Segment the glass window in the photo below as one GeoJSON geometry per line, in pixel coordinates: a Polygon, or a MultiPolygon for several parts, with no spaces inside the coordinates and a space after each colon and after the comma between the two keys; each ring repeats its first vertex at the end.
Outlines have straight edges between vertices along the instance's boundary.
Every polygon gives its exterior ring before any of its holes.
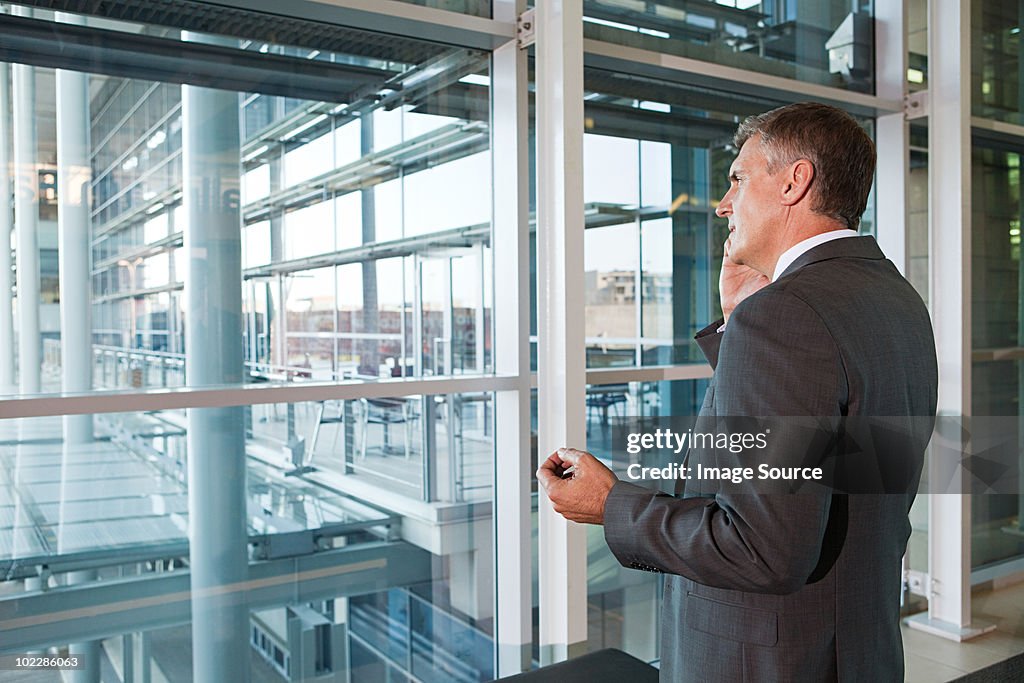
{"type": "Polygon", "coordinates": [[[284,235],[285,257],[290,260],[327,252],[333,251],[335,227],[334,218],[334,206],[332,202],[320,202],[287,213],[284,218],[284,235]]]}
{"type": "Polygon", "coordinates": [[[809,0],[760,1],[756,0],[663,0],[652,2],[623,2],[619,0],[584,0],[584,37],[697,59],[738,68],[868,93],[874,90],[874,45],[873,4],[870,0],[813,2],[809,0]]]}
{"type": "MultiPolygon", "coordinates": [[[[184,27],[144,24],[145,8],[130,9],[131,26],[106,15],[80,62],[62,52],[64,70],[95,69],[83,75],[93,182],[90,221],[93,271],[82,282],[58,281],[56,223],[41,222],[40,362],[18,370],[39,375],[44,393],[60,392],[64,350],[82,347],[92,354],[91,384],[112,391],[129,407],[145,389],[207,384],[294,383],[485,372],[489,368],[492,276],[488,52],[314,23],[305,19],[223,7],[189,20],[189,37],[210,40],[195,25],[234,33],[244,26],[261,35],[214,39],[229,68],[209,70],[207,44],[196,40],[174,52],[181,69],[151,69],[154,77],[167,72],[206,92],[183,91],[182,84],[141,80],[119,60],[107,60],[109,42],[130,37],[140,46],[135,65],[151,62],[148,41],[172,41],[184,27]],[[92,329],[60,329],[56,293],[91,286],[92,329]],[[196,131],[209,137],[200,148],[188,148],[196,131]],[[210,306],[196,306],[197,295],[209,295],[210,306]]],[[[240,616],[238,632],[216,634],[256,653],[279,672],[297,680],[312,676],[362,680],[364,659],[374,659],[390,680],[482,681],[494,678],[493,532],[489,514],[494,492],[494,394],[486,391],[228,407],[153,411],[91,416],[84,445],[63,441],[65,416],[0,421],[0,466],[18,474],[0,485],[0,594],[16,602],[32,597],[23,584],[45,566],[58,592],[83,561],[102,575],[132,581],[155,569],[171,582],[201,550],[197,538],[210,527],[237,514],[237,559],[281,579],[240,616]],[[294,569],[305,561],[346,574],[323,593],[294,569]],[[418,518],[426,535],[406,538],[400,532],[411,509],[430,510],[437,504],[449,511],[441,522],[418,518]],[[299,640],[322,648],[316,671],[297,673],[299,640]],[[218,476],[233,456],[243,460],[244,475],[218,476]],[[189,498],[189,488],[208,486],[215,492],[189,498]],[[205,516],[196,505],[222,506],[205,516]]],[[[40,184],[47,219],[57,198],[53,70],[35,66],[40,184]]],[[[189,671],[191,640],[208,622],[180,623],[144,625],[156,665],[183,678],[211,678],[208,672],[189,671]]],[[[452,10],[489,10],[489,2],[444,3],[452,10]]],[[[35,305],[34,295],[20,291],[18,309],[35,305]]],[[[26,134],[21,116],[13,136],[26,134]]]]}
{"type": "Polygon", "coordinates": [[[304,143],[292,150],[285,153],[284,160],[284,186],[292,186],[324,173],[331,169],[334,163],[334,151],[329,137],[324,134],[319,137],[304,143]]]}
{"type": "MultiPolygon", "coordinates": [[[[972,155],[972,226],[971,303],[973,360],[971,377],[972,415],[984,416],[1021,416],[1024,376],[1020,359],[999,360],[997,356],[1021,351],[1023,344],[1020,286],[1022,282],[1021,235],[1021,157],[1019,149],[980,137],[975,140],[972,155]]],[[[1021,533],[1021,496],[990,494],[972,497],[972,564],[974,568],[1024,556],[1024,537],[1021,533]]],[[[1017,418],[1018,443],[1022,432],[1017,418]]]]}
{"type": "Polygon", "coordinates": [[[337,197],[335,201],[336,228],[335,243],[338,250],[356,247],[363,243],[362,226],[363,221],[362,208],[363,192],[353,191],[337,197]]]}
{"type": "Polygon", "coordinates": [[[972,65],[971,102],[973,115],[1018,124],[1023,123],[1020,101],[1020,22],[1019,9],[1014,5],[1002,3],[989,3],[973,0],[971,32],[972,65]]]}
{"type": "Polygon", "coordinates": [[[245,173],[242,184],[243,194],[243,202],[252,202],[267,197],[270,193],[270,168],[268,164],[263,164],[250,171],[245,173]]]}

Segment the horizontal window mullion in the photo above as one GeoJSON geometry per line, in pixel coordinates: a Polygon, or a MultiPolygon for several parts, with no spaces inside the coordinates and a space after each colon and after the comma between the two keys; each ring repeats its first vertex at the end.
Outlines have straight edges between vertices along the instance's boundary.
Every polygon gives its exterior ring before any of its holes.
{"type": "Polygon", "coordinates": [[[231,387],[183,387],[136,392],[102,391],[83,394],[17,398],[0,401],[0,419],[126,412],[130,413],[195,408],[233,407],[277,403],[291,403],[380,398],[517,390],[521,384],[516,376],[487,376],[390,379],[373,382],[296,383],[276,386],[250,385],[231,387]]]}

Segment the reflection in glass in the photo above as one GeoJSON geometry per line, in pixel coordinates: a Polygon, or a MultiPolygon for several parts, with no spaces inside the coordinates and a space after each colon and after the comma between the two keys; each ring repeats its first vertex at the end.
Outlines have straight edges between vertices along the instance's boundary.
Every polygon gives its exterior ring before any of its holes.
{"type": "MultiPolygon", "coordinates": [[[[584,203],[588,366],[657,365],[705,362],[692,336],[721,316],[717,281],[728,223],[714,214],[719,200],[727,190],[727,171],[735,155],[731,140],[739,123],[748,116],[775,108],[783,103],[586,68],[585,72],[584,203]]],[[[874,196],[872,192],[860,231],[868,235],[874,231],[874,196]]],[[[861,122],[873,134],[872,121],[861,122]]]]}
{"type": "MultiPolygon", "coordinates": [[[[283,17],[271,30],[298,40],[325,40],[331,48],[224,37],[218,41],[248,76],[184,91],[181,83],[148,82],[105,60],[104,46],[90,47],[87,110],[91,147],[81,170],[90,200],[93,332],[42,328],[44,391],[60,391],[63,341],[91,350],[92,387],[130,391],[216,382],[215,372],[199,377],[200,358],[245,370],[245,382],[330,381],[489,371],[491,362],[491,205],[488,53],[324,25],[304,33],[283,17]],[[223,193],[212,183],[183,187],[185,161],[192,179],[215,147],[230,179],[237,163],[241,194],[223,193]],[[237,284],[190,288],[206,276],[235,272],[240,259],[243,271],[237,284]],[[194,142],[198,131],[229,131],[205,146],[194,142]],[[240,339],[238,354],[201,353],[240,339]],[[223,310],[232,309],[228,325],[207,327],[223,310]],[[195,124],[214,110],[219,127],[195,124]]],[[[291,681],[329,675],[361,681],[364,670],[388,669],[394,678],[472,681],[493,679],[493,395],[463,393],[92,416],[96,439],[85,445],[64,444],[62,419],[0,420],[0,466],[15,475],[0,482],[1,613],[14,615],[53,576],[52,591],[65,590],[70,571],[86,566],[102,579],[135,582],[128,591],[157,605],[133,638],[148,639],[167,678],[203,677],[209,669],[192,671],[187,614],[164,596],[196,586],[201,567],[221,565],[257,581],[226,579],[216,586],[233,595],[244,582],[244,627],[207,629],[210,620],[196,618],[192,633],[213,631],[291,681]],[[203,549],[202,537],[238,515],[239,564],[203,549]],[[375,649],[371,634],[404,632],[406,650],[375,649]],[[201,439],[219,435],[237,446],[237,458],[201,439]],[[202,515],[201,502],[226,500],[236,491],[240,500],[202,515]],[[224,463],[238,463],[242,476],[201,476],[229,470],[224,463]],[[378,596],[388,596],[384,611],[370,610],[378,596]]],[[[51,160],[55,147],[52,72],[38,67],[37,101],[41,156],[51,160]]],[[[60,295],[84,284],[57,281],[57,251],[43,239],[41,309],[56,322],[60,295]]],[[[41,232],[56,235],[55,168],[40,160],[41,232]]],[[[109,22],[106,37],[114,41],[122,29],[148,40],[179,33],[109,22]]],[[[79,576],[78,596],[96,596],[95,589],[79,576]]],[[[56,630],[53,643],[32,643],[30,649],[68,644],[56,630]]],[[[0,643],[17,636],[0,618],[0,643]]],[[[198,42],[181,51],[183,60],[204,47],[198,42]]],[[[244,15],[255,31],[267,23],[244,15]]],[[[174,77],[194,78],[184,66],[174,77]]],[[[96,610],[119,609],[105,601],[96,610]]]]}
{"type": "MultiPolygon", "coordinates": [[[[979,139],[974,146],[972,156],[972,208],[974,212],[972,236],[971,300],[973,361],[972,368],[972,414],[1021,416],[1024,382],[1020,360],[1012,357],[1020,354],[1023,339],[1021,305],[1022,264],[1021,253],[1021,158],[1018,150],[1005,147],[1000,143],[979,139]]],[[[977,567],[1024,556],[1024,528],[1021,515],[1024,492],[1019,495],[982,495],[972,497],[972,566],[977,567]]]]}
{"type": "MultiPolygon", "coordinates": [[[[385,43],[347,40],[341,52],[242,40],[224,44],[255,65],[267,54],[305,78],[304,69],[332,64],[331,102],[257,92],[239,93],[242,239],[245,363],[253,380],[338,379],[486,372],[491,366],[491,193],[487,53],[390,37],[385,43]],[[440,282],[432,277],[436,267],[450,271],[440,282]]],[[[97,55],[97,74],[89,74],[91,147],[93,336],[98,358],[107,358],[105,374],[96,374],[96,387],[146,387],[150,377],[158,377],[156,386],[180,385],[189,313],[182,293],[191,279],[183,239],[187,227],[182,186],[182,85],[121,77],[97,55]],[[157,362],[137,354],[143,350],[165,354],[168,371],[148,372],[157,362]],[[115,371],[108,351],[134,372],[115,371]]],[[[55,322],[60,288],[76,285],[57,281],[57,251],[44,239],[41,252],[42,304],[53,307],[41,319],[55,322]]],[[[48,321],[42,330],[44,392],[56,391],[60,374],[59,329],[48,321]]],[[[54,169],[43,165],[40,178],[46,197],[57,198],[54,169]]],[[[35,102],[43,120],[53,120],[53,94],[35,102]]],[[[40,150],[53,150],[53,126],[43,126],[40,150]]],[[[41,215],[43,231],[55,231],[54,215],[41,215]]],[[[280,75],[271,70],[264,82],[280,89],[280,75]]],[[[462,9],[489,12],[489,3],[473,2],[462,9]]],[[[40,68],[41,79],[53,74],[40,68]]]]}
{"type": "Polygon", "coordinates": [[[619,365],[636,365],[635,350],[635,339],[637,335],[636,304],[637,298],[636,283],[638,259],[635,223],[590,229],[586,232],[584,257],[586,305],[587,366],[592,367],[603,367],[619,365]]]}
{"type": "MultiPolygon", "coordinates": [[[[610,647],[621,649],[645,661],[658,659],[658,631],[661,611],[662,582],[656,574],[623,568],[606,545],[601,527],[587,526],[588,570],[588,651],[610,647]]],[[[610,467],[613,453],[621,457],[621,443],[616,450],[612,440],[612,429],[616,421],[631,417],[680,416],[697,414],[707,384],[707,380],[665,382],[637,382],[588,386],[586,399],[587,449],[610,467]]]]}
{"type": "Polygon", "coordinates": [[[971,102],[973,115],[1018,124],[1024,122],[1022,118],[1020,72],[1020,9],[1016,4],[984,2],[972,0],[971,47],[972,52],[971,61],[972,65],[971,102]]]}
{"type": "MultiPolygon", "coordinates": [[[[349,667],[345,651],[367,650],[351,661],[353,680],[359,667],[386,667],[439,680],[480,681],[492,679],[493,638],[490,570],[493,484],[493,393],[479,393],[250,406],[245,410],[246,506],[249,562],[271,586],[294,584],[283,598],[256,582],[247,589],[253,652],[296,680],[313,680],[293,673],[304,655],[298,631],[314,630],[337,672],[349,667]],[[401,531],[410,515],[426,534],[415,539],[401,531]],[[443,522],[423,512],[442,505],[452,517],[443,522]],[[317,568],[331,579],[320,586],[303,568],[317,568]],[[461,541],[436,545],[432,538],[452,534],[461,541]]],[[[97,441],[77,447],[61,443],[61,417],[2,421],[0,425],[0,466],[12,475],[0,483],[0,568],[9,589],[45,566],[60,586],[66,573],[87,562],[117,580],[171,578],[188,569],[189,498],[186,472],[190,458],[217,458],[217,453],[188,453],[185,410],[95,415],[97,441]]],[[[188,670],[190,639],[174,628],[173,610],[148,625],[148,636],[165,670],[188,670]]],[[[162,605],[157,582],[145,582],[136,591],[162,605]]]]}
{"type": "Polygon", "coordinates": [[[753,0],[661,0],[654,2],[628,3],[617,0],[584,0],[584,34],[586,38],[633,46],[656,52],[667,52],[713,63],[864,92],[872,92],[874,87],[874,63],[873,3],[869,0],[816,2],[808,0],[784,0],[776,2],[753,0]]]}

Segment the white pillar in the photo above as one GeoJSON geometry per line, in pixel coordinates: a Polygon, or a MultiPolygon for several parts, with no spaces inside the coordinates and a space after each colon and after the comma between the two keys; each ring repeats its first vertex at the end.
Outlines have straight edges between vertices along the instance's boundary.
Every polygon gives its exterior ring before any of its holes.
{"type": "Polygon", "coordinates": [[[0,63],[0,393],[6,394],[13,393],[16,389],[15,381],[13,309],[12,291],[13,287],[11,251],[11,235],[13,224],[13,216],[11,202],[12,192],[10,166],[11,124],[8,112],[11,104],[10,95],[10,66],[5,63],[0,63]]]}
{"type": "MultiPolygon", "coordinates": [[[[938,409],[940,418],[954,419],[971,414],[971,219],[970,48],[971,4],[952,0],[929,0],[929,90],[930,98],[929,147],[929,299],[935,332],[939,374],[938,409]]],[[[991,629],[972,627],[970,583],[971,559],[971,499],[967,493],[930,494],[928,539],[931,591],[928,613],[908,620],[909,626],[961,642],[991,629]]],[[[954,481],[951,487],[961,490],[963,486],[954,481]]]]}
{"type": "MultiPolygon", "coordinates": [[[[39,315],[40,295],[40,262],[37,231],[38,215],[37,130],[35,114],[35,73],[33,67],[15,63],[13,67],[13,130],[14,170],[16,180],[15,201],[15,227],[16,231],[18,344],[19,348],[19,391],[24,394],[38,394],[41,388],[41,345],[39,315]]],[[[22,7],[14,7],[15,14],[31,18],[33,10],[22,7]]]]}
{"type": "MultiPolygon", "coordinates": [[[[491,134],[493,205],[494,361],[497,374],[518,376],[518,390],[496,393],[494,496],[495,640],[495,675],[500,678],[529,670],[531,662],[533,596],[532,592],[531,437],[530,395],[531,391],[529,331],[530,321],[529,180],[527,55],[513,40],[493,51],[491,67],[491,134]]],[[[494,0],[494,18],[512,23],[525,7],[525,0],[494,0]]]]}
{"type": "MultiPolygon", "coordinates": [[[[240,384],[243,379],[240,212],[240,150],[239,97],[237,93],[191,86],[182,86],[184,207],[187,217],[183,243],[189,262],[186,285],[186,375],[189,386],[240,384]]],[[[249,680],[248,639],[249,615],[245,594],[240,588],[248,574],[245,473],[244,411],[242,407],[190,409],[188,420],[188,470],[193,666],[193,679],[201,683],[249,680]]],[[[183,40],[197,39],[194,34],[183,33],[183,40]]]]}
{"type": "MultiPolygon", "coordinates": [[[[585,448],[585,381],[584,293],[583,138],[583,87],[582,0],[551,0],[536,7],[536,54],[538,317],[539,461],[561,446],[585,448]]],[[[540,656],[542,665],[567,659],[585,651],[587,635],[587,562],[585,529],[555,514],[548,499],[541,494],[539,517],[539,556],[540,656]]]]}
{"type": "Polygon", "coordinates": [[[877,154],[877,167],[875,187],[876,207],[875,227],[878,244],[887,257],[906,275],[908,267],[907,194],[907,176],[909,168],[909,127],[902,108],[906,89],[907,55],[905,34],[906,8],[903,2],[882,2],[875,6],[875,32],[876,96],[894,102],[898,110],[877,116],[875,134],[877,154]]]}
{"type": "MultiPolygon", "coordinates": [[[[90,131],[88,77],[83,73],[58,69],[56,73],[56,90],[58,221],[61,339],[62,390],[67,393],[79,393],[91,390],[92,341],[90,315],[91,300],[89,191],[91,175],[89,135],[90,131]]],[[[69,653],[80,657],[85,667],[70,672],[69,679],[74,683],[100,683],[101,641],[69,643],[69,653]]],[[[93,436],[91,414],[63,417],[65,462],[75,462],[71,456],[76,446],[90,442],[93,436]]],[[[97,580],[97,570],[83,570],[68,573],[68,586],[97,580]]],[[[84,25],[84,18],[57,12],[57,21],[84,25]]],[[[64,498],[60,499],[62,522],[64,498]]]]}
{"type": "MultiPolygon", "coordinates": [[[[58,225],[61,337],[62,387],[65,393],[88,392],[92,387],[91,277],[90,212],[90,125],[88,79],[85,73],[63,70],[56,70],[56,85],[58,212],[58,225]]],[[[92,415],[64,416],[64,439],[67,444],[87,443],[93,439],[92,415]]],[[[84,17],[57,12],[58,22],[84,24],[84,17]]]]}

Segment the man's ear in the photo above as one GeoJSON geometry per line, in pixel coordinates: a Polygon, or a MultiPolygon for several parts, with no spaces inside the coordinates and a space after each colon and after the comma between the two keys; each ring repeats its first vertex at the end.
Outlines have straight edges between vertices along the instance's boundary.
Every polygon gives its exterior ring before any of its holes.
{"type": "Polygon", "coordinates": [[[815,170],[811,161],[807,159],[798,159],[785,169],[784,181],[780,189],[780,198],[782,205],[791,206],[798,204],[808,194],[814,178],[815,170]]]}

